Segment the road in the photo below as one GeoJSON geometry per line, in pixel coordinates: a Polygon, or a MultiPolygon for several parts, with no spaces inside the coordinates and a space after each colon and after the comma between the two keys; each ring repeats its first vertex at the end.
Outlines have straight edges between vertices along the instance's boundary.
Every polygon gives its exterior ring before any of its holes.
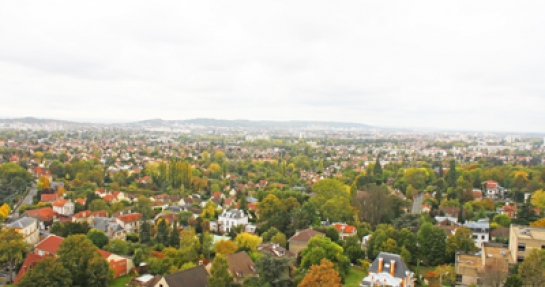
{"type": "Polygon", "coordinates": [[[413,214],[419,214],[423,211],[422,210],[423,194],[417,194],[413,199],[413,204],[411,212],[413,214]]]}
{"type": "Polygon", "coordinates": [[[25,197],[17,206],[13,211],[12,214],[8,216],[8,222],[16,221],[19,217],[19,210],[20,208],[23,204],[32,205],[33,197],[36,195],[37,191],[36,186],[34,183],[25,197]]]}

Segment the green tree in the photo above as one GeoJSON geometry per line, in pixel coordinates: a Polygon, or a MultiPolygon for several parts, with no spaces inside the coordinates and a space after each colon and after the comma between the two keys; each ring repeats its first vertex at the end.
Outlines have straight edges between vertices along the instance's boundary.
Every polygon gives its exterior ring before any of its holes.
{"type": "Polygon", "coordinates": [[[20,280],[18,286],[23,287],[41,287],[46,286],[65,287],[69,287],[73,286],[72,284],[71,275],[69,272],[57,258],[53,257],[46,257],[40,261],[32,268],[28,270],[25,274],[20,280]]]}
{"type": "Polygon", "coordinates": [[[504,285],[504,287],[522,287],[524,282],[523,282],[522,278],[518,275],[510,275],[512,276],[508,276],[506,281],[504,285]]]}
{"type": "Polygon", "coordinates": [[[233,279],[230,274],[228,268],[227,258],[223,255],[219,254],[213,259],[212,266],[210,272],[210,276],[208,282],[209,287],[230,287],[233,283],[233,279]]]}
{"type": "Polygon", "coordinates": [[[82,287],[106,287],[108,283],[109,266],[107,262],[98,251],[98,248],[84,235],[73,235],[66,238],[60,245],[57,254],[62,265],[69,271],[73,286],[82,287]]]}
{"type": "Polygon", "coordinates": [[[146,221],[148,220],[143,220],[140,225],[140,243],[145,244],[149,244],[151,241],[151,229],[150,224],[146,221]]]}
{"type": "Polygon", "coordinates": [[[100,230],[92,228],[87,234],[87,238],[93,242],[93,244],[99,248],[102,248],[108,244],[109,240],[109,239],[105,233],[100,230]]]}
{"type": "Polygon", "coordinates": [[[291,278],[289,273],[290,269],[290,265],[293,264],[293,260],[288,257],[284,257],[278,258],[274,256],[267,252],[264,252],[259,258],[256,262],[256,266],[259,276],[256,281],[252,286],[261,287],[291,287],[293,283],[293,279],[291,278]]]}
{"type": "Polygon", "coordinates": [[[206,232],[202,234],[202,253],[208,260],[210,257],[210,253],[212,252],[213,246],[214,237],[213,236],[210,232],[206,232]]]}
{"type": "Polygon", "coordinates": [[[180,244],[180,231],[178,230],[177,223],[178,222],[174,221],[172,230],[171,231],[168,238],[168,246],[176,248],[179,248],[180,244]]]}
{"type": "Polygon", "coordinates": [[[380,163],[379,156],[377,156],[373,171],[373,177],[377,185],[381,185],[382,184],[384,180],[383,175],[383,171],[382,167],[380,163]]]}
{"type": "Polygon", "coordinates": [[[104,249],[115,254],[124,255],[128,255],[130,248],[129,244],[127,241],[118,239],[113,239],[106,245],[104,249]]]}
{"type": "Polygon", "coordinates": [[[446,235],[443,229],[434,227],[431,223],[425,222],[421,227],[417,235],[418,240],[420,257],[428,264],[435,265],[442,263],[445,255],[446,249],[446,235]]]}
{"type": "MultiPolygon", "coordinates": [[[[0,262],[9,264],[7,266],[15,266],[23,260],[23,255],[27,252],[28,246],[24,240],[22,235],[13,228],[5,228],[0,231],[0,262]]],[[[9,272],[8,277],[8,281],[12,282],[12,272],[9,272]]]]}
{"type": "Polygon", "coordinates": [[[92,211],[109,210],[109,207],[107,203],[101,199],[94,199],[89,205],[89,210],[92,211]]]}
{"type": "Polygon", "coordinates": [[[365,256],[364,252],[361,247],[360,240],[359,242],[358,236],[349,236],[344,242],[343,246],[344,252],[345,255],[349,258],[352,263],[356,263],[360,262],[357,260],[363,259],[365,256]]]}
{"type": "Polygon", "coordinates": [[[166,220],[162,219],[160,219],[157,227],[156,242],[157,243],[166,246],[168,245],[168,229],[166,224],[166,220]]]}
{"type": "Polygon", "coordinates": [[[545,285],[545,250],[531,249],[530,253],[520,265],[518,269],[518,274],[522,279],[525,286],[537,287],[545,285]]]}
{"type": "Polygon", "coordinates": [[[455,234],[448,236],[446,246],[446,254],[448,262],[453,262],[455,255],[456,251],[465,251],[463,252],[477,251],[472,237],[472,233],[470,229],[464,227],[460,227],[456,229],[455,234]]]}
{"type": "Polygon", "coordinates": [[[511,223],[511,218],[506,214],[498,214],[494,216],[493,221],[497,223],[503,227],[509,227],[511,223]]]}
{"type": "Polygon", "coordinates": [[[350,267],[349,259],[344,253],[343,248],[327,237],[317,236],[311,238],[306,248],[302,252],[301,267],[307,269],[314,265],[319,265],[321,260],[325,258],[333,263],[337,271],[343,279],[348,275],[350,267]]]}
{"type": "Polygon", "coordinates": [[[455,161],[454,160],[450,160],[449,164],[449,168],[445,176],[446,181],[448,186],[451,187],[456,187],[458,176],[456,169],[455,161]]]}

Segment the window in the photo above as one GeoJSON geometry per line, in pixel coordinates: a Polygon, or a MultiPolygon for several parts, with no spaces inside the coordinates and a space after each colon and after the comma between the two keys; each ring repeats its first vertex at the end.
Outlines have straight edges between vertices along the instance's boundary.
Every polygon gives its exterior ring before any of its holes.
{"type": "Polygon", "coordinates": [[[480,239],[485,240],[485,236],[484,235],[480,237],[482,238],[480,239]]]}
{"type": "Polygon", "coordinates": [[[460,274],[456,274],[456,282],[462,282],[462,280],[463,276],[460,274]]]}
{"type": "Polygon", "coordinates": [[[541,249],[545,249],[545,245],[543,245],[542,244],[541,249]]]}
{"type": "Polygon", "coordinates": [[[478,236],[476,235],[471,236],[474,238],[472,239],[478,239],[478,236]]]}
{"type": "Polygon", "coordinates": [[[518,246],[518,251],[520,252],[524,252],[526,248],[525,243],[519,243],[518,246]]]}
{"type": "Polygon", "coordinates": [[[517,261],[518,263],[522,263],[524,261],[524,257],[522,256],[518,256],[517,261]]]}

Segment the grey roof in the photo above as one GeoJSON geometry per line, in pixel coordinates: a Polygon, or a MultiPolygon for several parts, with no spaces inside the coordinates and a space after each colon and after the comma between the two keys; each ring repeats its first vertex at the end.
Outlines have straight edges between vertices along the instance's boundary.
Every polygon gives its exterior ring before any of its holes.
{"type": "Polygon", "coordinates": [[[181,271],[171,274],[164,276],[165,280],[170,287],[204,287],[208,286],[208,276],[209,276],[207,271],[203,265],[200,265],[195,267],[181,271]]]}
{"type": "Polygon", "coordinates": [[[243,210],[235,209],[231,209],[233,210],[224,210],[224,211],[221,216],[223,217],[230,218],[242,218],[246,217],[243,210]]]}
{"type": "Polygon", "coordinates": [[[465,227],[472,228],[489,228],[490,226],[489,220],[487,219],[479,219],[477,222],[473,221],[469,221],[464,224],[465,227]]]}
{"type": "Polygon", "coordinates": [[[383,267],[382,272],[390,273],[391,263],[392,260],[395,261],[395,266],[394,277],[401,278],[407,278],[406,271],[410,271],[410,270],[400,256],[396,254],[388,253],[384,252],[380,252],[369,268],[369,272],[378,273],[379,258],[383,258],[383,267]]]}
{"type": "Polygon", "coordinates": [[[251,197],[247,197],[247,202],[249,203],[253,203],[258,202],[258,199],[255,198],[250,196],[251,197]]]}
{"type": "Polygon", "coordinates": [[[7,225],[7,227],[14,228],[24,228],[29,226],[33,224],[37,224],[37,220],[35,218],[29,217],[23,217],[7,225]]]}

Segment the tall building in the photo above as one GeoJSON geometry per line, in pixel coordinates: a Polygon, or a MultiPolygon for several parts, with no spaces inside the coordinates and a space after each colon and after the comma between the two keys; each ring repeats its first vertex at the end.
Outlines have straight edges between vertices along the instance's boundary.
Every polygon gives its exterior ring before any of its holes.
{"type": "Polygon", "coordinates": [[[509,238],[509,249],[513,258],[513,260],[520,263],[529,255],[532,249],[545,250],[545,228],[532,227],[526,226],[516,225],[512,224],[510,227],[509,238]]]}

